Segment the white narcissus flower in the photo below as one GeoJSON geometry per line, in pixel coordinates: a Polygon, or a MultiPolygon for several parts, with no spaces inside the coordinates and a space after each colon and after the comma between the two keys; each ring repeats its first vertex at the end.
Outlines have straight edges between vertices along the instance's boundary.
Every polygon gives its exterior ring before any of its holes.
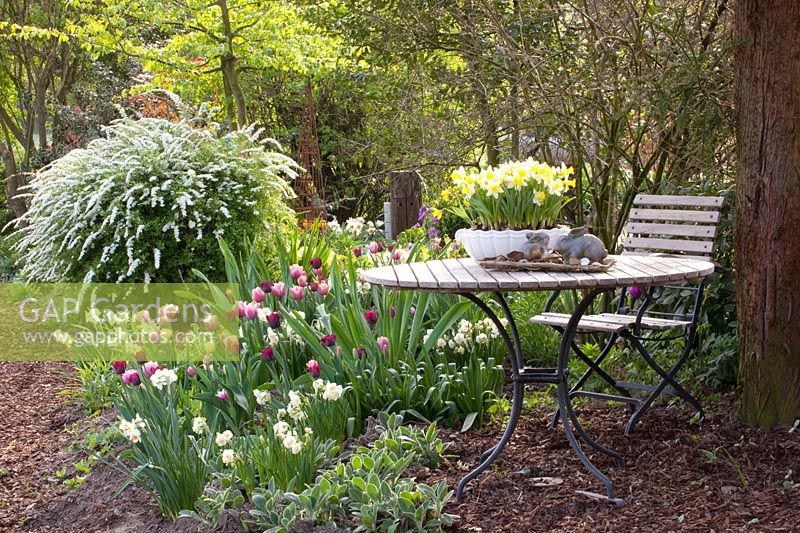
{"type": "Polygon", "coordinates": [[[120,419],[119,428],[123,435],[135,444],[141,442],[141,433],[140,429],[144,428],[144,421],[137,416],[133,421],[128,421],[124,419],[120,419]]]}
{"type": "Polygon", "coordinates": [[[208,427],[206,419],[201,416],[193,418],[192,425],[192,431],[196,434],[201,434],[207,431],[208,427]]]}
{"type": "Polygon", "coordinates": [[[235,462],[237,458],[237,454],[231,449],[226,449],[222,452],[221,457],[222,461],[224,464],[229,466],[235,462]]]}
{"type": "Polygon", "coordinates": [[[325,387],[325,381],[321,379],[316,379],[312,384],[313,390],[317,393],[321,392],[325,387]]]}
{"type": "Polygon", "coordinates": [[[343,391],[343,387],[333,382],[328,382],[325,387],[322,397],[326,400],[331,401],[335,401],[342,397],[343,391]]]}
{"type": "Polygon", "coordinates": [[[166,385],[166,388],[177,381],[177,375],[174,370],[168,369],[158,369],[149,377],[154,387],[161,391],[166,385]]]}
{"type": "Polygon", "coordinates": [[[233,438],[233,434],[230,430],[226,430],[221,433],[217,433],[215,437],[215,442],[220,448],[229,444],[233,438]]]}
{"type": "Polygon", "coordinates": [[[289,429],[289,424],[284,421],[278,421],[273,426],[273,431],[276,436],[283,437],[288,433],[289,429]]]}
{"type": "Polygon", "coordinates": [[[454,337],[454,342],[459,345],[462,345],[467,343],[467,339],[463,333],[459,332],[454,337]]]}
{"type": "Polygon", "coordinates": [[[261,406],[265,406],[269,403],[270,393],[269,391],[255,390],[254,389],[253,393],[255,397],[257,404],[261,406]]]}
{"type": "Polygon", "coordinates": [[[442,349],[444,349],[447,345],[447,343],[445,339],[443,338],[439,338],[436,343],[437,348],[442,349]]]}

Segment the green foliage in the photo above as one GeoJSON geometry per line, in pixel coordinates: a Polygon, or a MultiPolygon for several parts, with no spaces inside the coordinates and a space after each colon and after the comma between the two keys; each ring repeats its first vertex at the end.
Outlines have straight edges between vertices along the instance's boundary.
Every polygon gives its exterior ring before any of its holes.
{"type": "Polygon", "coordinates": [[[143,378],[140,386],[123,388],[115,403],[122,418],[120,428],[132,442],[132,447],[122,452],[119,457],[137,465],[130,473],[130,480],[138,480],[153,494],[162,513],[174,519],[181,510],[193,508],[196,500],[201,495],[210,475],[208,462],[211,455],[213,443],[209,435],[205,443],[192,430],[192,419],[186,407],[189,403],[182,388],[171,383],[160,390],[148,379],[143,378]]]}
{"type": "Polygon", "coordinates": [[[20,238],[13,248],[23,260],[21,275],[29,281],[177,281],[191,276],[191,268],[201,267],[211,278],[220,278],[222,260],[215,237],[224,236],[240,242],[265,224],[273,230],[292,215],[285,202],[293,193],[282,175],[294,176],[292,160],[278,153],[265,150],[258,142],[258,132],[240,131],[217,138],[209,131],[195,129],[184,123],[172,123],[157,119],[119,122],[106,130],[107,138],[94,140],[85,150],[75,150],[37,174],[31,186],[31,208],[20,222],[20,238]]]}

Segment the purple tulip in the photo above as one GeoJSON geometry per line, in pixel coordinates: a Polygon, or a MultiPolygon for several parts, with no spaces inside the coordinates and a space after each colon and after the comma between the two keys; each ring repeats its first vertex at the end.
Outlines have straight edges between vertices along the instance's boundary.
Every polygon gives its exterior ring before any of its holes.
{"type": "Polygon", "coordinates": [[[147,378],[150,378],[155,372],[155,371],[161,369],[160,365],[156,362],[151,361],[145,363],[142,367],[144,373],[147,378]]]}
{"type": "Polygon", "coordinates": [[[633,299],[637,299],[642,296],[642,291],[639,287],[635,286],[628,288],[629,295],[630,294],[633,299]]]}
{"type": "Polygon", "coordinates": [[[365,356],[366,354],[366,350],[364,347],[360,347],[355,350],[355,355],[360,358],[365,356]]]}
{"type": "Polygon", "coordinates": [[[115,374],[122,375],[126,370],[126,362],[122,360],[117,360],[110,363],[112,369],[115,374]]]}
{"type": "Polygon", "coordinates": [[[377,343],[379,348],[384,355],[388,350],[389,346],[389,340],[387,337],[383,336],[377,339],[377,343]]]}
{"type": "Polygon", "coordinates": [[[281,313],[276,311],[272,313],[267,316],[267,323],[272,329],[276,329],[280,327],[281,317],[281,313]]]}
{"type": "Polygon", "coordinates": [[[310,264],[313,269],[320,269],[322,265],[322,262],[320,258],[313,258],[310,260],[310,264]]]}
{"type": "Polygon", "coordinates": [[[186,374],[191,378],[193,378],[197,376],[197,372],[195,368],[191,366],[188,366],[186,370],[186,374]]]}
{"type": "Polygon", "coordinates": [[[393,318],[395,317],[396,313],[396,309],[394,305],[393,304],[390,308],[390,317],[393,318]]]}
{"type": "Polygon", "coordinates": [[[378,314],[376,310],[375,309],[371,309],[364,312],[363,315],[365,319],[368,323],[369,325],[373,325],[377,323],[378,319],[378,314]]]}
{"type": "Polygon", "coordinates": [[[228,391],[224,389],[222,389],[217,392],[215,396],[220,400],[224,401],[228,400],[229,394],[228,396],[228,391]]]}
{"type": "Polygon", "coordinates": [[[362,251],[361,248],[354,248],[353,251],[354,256],[357,258],[361,256],[362,255],[362,251]]]}
{"type": "Polygon", "coordinates": [[[301,286],[294,286],[289,289],[289,291],[291,296],[294,300],[298,301],[302,299],[304,294],[304,288],[301,286]]]}
{"type": "Polygon", "coordinates": [[[301,268],[298,264],[294,264],[289,267],[289,274],[291,278],[296,280],[297,279],[304,273],[302,266],[301,268]]]}
{"type": "Polygon", "coordinates": [[[259,282],[259,287],[265,294],[269,294],[271,291],[272,287],[272,283],[269,281],[264,280],[266,281],[263,281],[259,282]]]}
{"type": "Polygon", "coordinates": [[[253,301],[259,303],[263,302],[265,298],[265,292],[259,287],[254,287],[251,292],[251,296],[253,301]]]}
{"type": "Polygon", "coordinates": [[[286,286],[284,282],[279,282],[272,285],[271,290],[273,295],[277,298],[281,298],[285,296],[286,292],[286,286]]]}
{"type": "Polygon", "coordinates": [[[320,366],[317,361],[312,359],[308,361],[306,367],[309,372],[314,379],[319,378],[320,374],[320,366]]]}
{"type": "Polygon", "coordinates": [[[274,361],[274,350],[272,347],[268,346],[262,350],[261,354],[263,358],[267,361],[271,362],[274,361]]]}
{"type": "Polygon", "coordinates": [[[308,289],[312,292],[317,292],[319,288],[319,284],[316,282],[313,282],[309,283],[308,289]]]}
{"type": "Polygon", "coordinates": [[[336,341],[336,335],[334,334],[330,334],[323,336],[320,340],[323,345],[327,347],[331,347],[335,345],[336,341]]]}
{"type": "Polygon", "coordinates": [[[138,386],[140,383],[140,376],[138,371],[134,369],[131,369],[124,372],[121,377],[122,382],[126,385],[133,386],[138,386]]]}

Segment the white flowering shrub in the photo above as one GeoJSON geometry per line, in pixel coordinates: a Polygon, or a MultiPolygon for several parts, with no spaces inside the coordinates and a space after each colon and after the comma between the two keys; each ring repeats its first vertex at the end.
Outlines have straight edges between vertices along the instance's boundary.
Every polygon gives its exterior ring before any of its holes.
{"type": "Polygon", "coordinates": [[[274,150],[259,140],[261,132],[248,129],[217,137],[211,131],[196,129],[187,124],[147,118],[117,122],[105,129],[105,137],[93,141],[84,149],[75,149],[37,173],[29,188],[31,208],[17,223],[19,239],[13,248],[21,264],[21,276],[30,281],[166,282],[192,278],[191,269],[197,269],[213,279],[224,279],[224,265],[217,238],[223,236],[228,243],[244,242],[261,228],[276,229],[294,214],[285,202],[294,195],[287,179],[294,178],[296,165],[273,140],[274,150]]]}

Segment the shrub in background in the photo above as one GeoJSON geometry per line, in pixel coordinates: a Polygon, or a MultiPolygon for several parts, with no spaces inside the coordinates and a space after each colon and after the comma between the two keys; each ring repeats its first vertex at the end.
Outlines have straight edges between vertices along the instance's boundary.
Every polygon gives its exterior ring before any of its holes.
{"type": "Polygon", "coordinates": [[[296,165],[289,157],[270,149],[259,141],[261,131],[242,130],[219,137],[208,130],[196,129],[184,122],[174,123],[159,119],[124,120],[105,128],[105,138],[94,140],[84,149],[74,150],[37,173],[28,189],[31,205],[27,214],[17,221],[19,239],[13,247],[20,260],[22,277],[29,281],[166,282],[192,278],[191,269],[198,269],[213,279],[225,278],[217,238],[224,236],[229,242],[243,242],[265,224],[275,230],[294,215],[285,201],[294,195],[286,179],[294,177],[296,165]]]}

